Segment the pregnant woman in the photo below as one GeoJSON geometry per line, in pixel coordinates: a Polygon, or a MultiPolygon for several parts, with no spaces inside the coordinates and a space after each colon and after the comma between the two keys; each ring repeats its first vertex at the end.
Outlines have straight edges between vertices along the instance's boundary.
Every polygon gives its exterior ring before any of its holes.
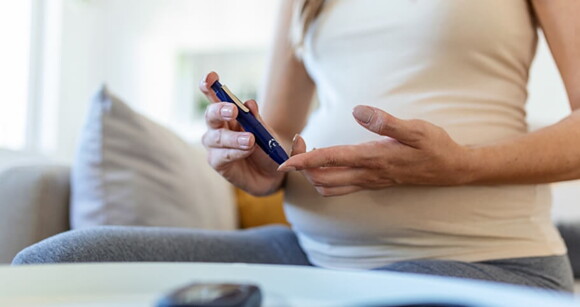
{"type": "Polygon", "coordinates": [[[266,195],[285,188],[285,210],[293,229],[270,227],[234,232],[109,227],[69,232],[47,240],[20,252],[14,263],[85,261],[228,261],[306,265],[340,269],[368,269],[431,274],[488,280],[571,291],[572,275],[564,244],[550,218],[549,182],[580,178],[580,115],[577,110],[559,123],[529,134],[525,120],[526,89],[529,69],[535,53],[538,26],[544,31],[565,83],[573,111],[580,107],[580,24],[575,17],[580,11],[580,2],[573,0],[391,0],[308,0],[295,2],[284,0],[261,111],[253,100],[245,103],[293,155],[280,167],[255,145],[254,135],[243,131],[235,120],[238,110],[231,104],[219,101],[209,87],[220,77],[212,72],[203,79],[199,87],[213,102],[206,111],[208,130],[203,139],[210,164],[231,183],[255,195],[266,195]],[[310,113],[315,90],[320,104],[310,113]]]}

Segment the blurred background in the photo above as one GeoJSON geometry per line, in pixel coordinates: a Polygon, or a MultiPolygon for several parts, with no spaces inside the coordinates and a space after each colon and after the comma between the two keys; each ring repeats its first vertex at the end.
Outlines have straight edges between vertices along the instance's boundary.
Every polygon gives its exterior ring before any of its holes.
{"type": "Polygon", "coordinates": [[[190,141],[199,139],[203,130],[200,121],[206,102],[198,93],[197,84],[204,73],[211,69],[219,71],[230,88],[243,98],[255,97],[264,66],[266,51],[270,43],[278,2],[270,0],[247,0],[239,1],[217,0],[208,1],[194,0],[49,0],[0,0],[0,93],[3,98],[0,109],[0,147],[5,150],[47,155],[66,162],[74,156],[76,143],[91,96],[104,83],[138,111],[171,128],[190,141]]]}
{"type": "MultiPolygon", "coordinates": [[[[265,58],[273,32],[279,0],[170,0],[0,0],[0,137],[0,165],[16,160],[39,156],[70,164],[74,156],[76,144],[92,94],[104,83],[135,109],[175,131],[190,142],[198,141],[204,130],[201,118],[206,102],[197,92],[197,83],[204,73],[211,69],[218,71],[231,88],[243,98],[257,97],[265,63],[265,58]]],[[[532,130],[558,121],[569,113],[565,91],[545,42],[541,38],[529,85],[528,121],[532,130]]],[[[567,183],[558,185],[556,198],[578,198],[578,183],[567,183]]]]}

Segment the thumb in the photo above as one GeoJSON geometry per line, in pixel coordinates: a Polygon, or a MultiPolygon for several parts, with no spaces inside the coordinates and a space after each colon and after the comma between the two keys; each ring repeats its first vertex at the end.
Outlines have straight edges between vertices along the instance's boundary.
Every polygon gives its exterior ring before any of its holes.
{"type": "Polygon", "coordinates": [[[244,104],[250,111],[259,122],[266,127],[267,130],[271,132],[272,131],[269,126],[265,123],[259,112],[259,109],[258,104],[255,100],[251,99],[244,102],[244,104]]]}
{"type": "MultiPolygon", "coordinates": [[[[296,134],[293,139],[292,144],[290,155],[290,158],[297,155],[302,154],[306,152],[306,144],[303,138],[298,134],[296,134]]],[[[286,166],[288,161],[287,161],[283,163],[278,167],[278,171],[285,172],[287,172],[295,169],[294,167],[290,167],[286,166]]]]}
{"type": "Polygon", "coordinates": [[[293,140],[291,152],[291,156],[298,155],[296,154],[301,154],[306,152],[306,144],[303,138],[298,134],[296,134],[293,140]]]}
{"type": "Polygon", "coordinates": [[[254,100],[252,99],[245,102],[244,103],[244,104],[256,118],[258,118],[261,120],[259,112],[259,108],[257,102],[254,100]]]}
{"type": "Polygon", "coordinates": [[[358,105],[353,110],[353,116],[360,125],[375,133],[395,139],[401,143],[415,147],[424,139],[424,128],[421,121],[411,120],[403,120],[395,117],[377,108],[362,105],[358,105]]]}

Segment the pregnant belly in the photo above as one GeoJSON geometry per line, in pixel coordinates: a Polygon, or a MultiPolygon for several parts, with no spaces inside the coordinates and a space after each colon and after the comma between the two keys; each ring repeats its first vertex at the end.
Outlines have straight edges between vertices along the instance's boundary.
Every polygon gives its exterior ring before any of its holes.
{"type": "Polygon", "coordinates": [[[392,242],[402,242],[411,237],[420,237],[430,233],[439,236],[508,237],[528,237],[532,235],[525,224],[532,224],[549,217],[550,198],[548,188],[542,185],[448,187],[394,187],[381,190],[363,191],[343,196],[333,197],[322,197],[300,173],[293,173],[288,176],[285,197],[285,211],[290,222],[297,231],[328,242],[358,242],[362,244],[392,242]]]}

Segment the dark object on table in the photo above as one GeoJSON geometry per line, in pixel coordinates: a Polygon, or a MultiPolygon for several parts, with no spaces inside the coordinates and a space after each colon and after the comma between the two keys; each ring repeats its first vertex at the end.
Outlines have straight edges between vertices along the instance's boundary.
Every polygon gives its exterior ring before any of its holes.
{"type": "Polygon", "coordinates": [[[473,306],[463,305],[454,304],[436,303],[416,303],[418,304],[411,303],[413,304],[393,305],[385,305],[380,307],[471,307],[473,306]]]}
{"type": "Polygon", "coordinates": [[[446,301],[439,300],[429,301],[420,300],[418,301],[411,300],[406,302],[393,303],[381,304],[382,303],[375,304],[363,305],[369,307],[484,307],[478,304],[476,305],[470,303],[457,301],[458,300],[446,301]]]}
{"type": "Polygon", "coordinates": [[[157,307],[256,307],[261,306],[262,296],[260,289],[256,285],[242,284],[199,283],[194,283],[178,289],[161,298],[157,303],[157,307]]]}

